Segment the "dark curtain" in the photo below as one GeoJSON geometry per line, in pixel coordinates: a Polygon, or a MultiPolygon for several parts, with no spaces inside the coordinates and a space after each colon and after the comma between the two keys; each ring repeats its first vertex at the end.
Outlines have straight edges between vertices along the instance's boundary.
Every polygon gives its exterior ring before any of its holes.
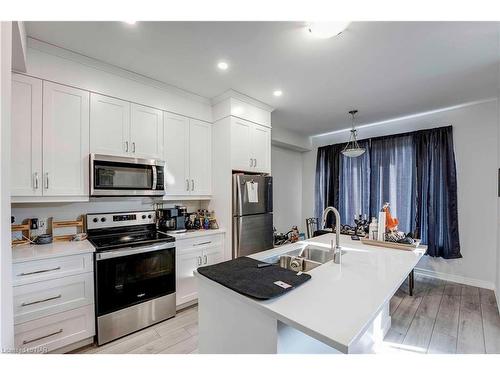
{"type": "Polygon", "coordinates": [[[351,158],[340,154],[339,203],[338,208],[342,222],[342,224],[355,225],[354,219],[355,215],[364,214],[369,215],[370,211],[370,142],[366,140],[362,140],[358,142],[359,146],[365,148],[366,152],[359,157],[351,158]]]}
{"type": "Polygon", "coordinates": [[[415,190],[416,179],[415,156],[415,149],[412,135],[403,135],[399,136],[390,136],[373,138],[371,144],[371,157],[370,212],[372,217],[378,217],[378,213],[385,202],[389,202],[392,215],[398,218],[399,222],[398,229],[407,233],[415,231],[415,217],[416,213],[415,190]]]}
{"type": "Polygon", "coordinates": [[[416,171],[417,175],[416,194],[416,231],[421,235],[422,241],[428,245],[427,255],[448,259],[461,258],[459,239],[457,202],[457,190],[456,169],[453,142],[453,135],[452,126],[420,131],[413,133],[413,138],[416,154],[416,171]]]}
{"type": "MultiPolygon", "coordinates": [[[[373,138],[362,142],[368,154],[358,159],[344,160],[340,153],[346,144],[337,144],[318,148],[316,171],[315,200],[315,214],[320,218],[325,207],[332,206],[339,208],[343,222],[350,223],[352,214],[356,214],[359,206],[362,212],[367,204],[362,203],[368,198],[370,203],[369,213],[375,217],[385,201],[391,202],[391,213],[400,220],[400,231],[412,232],[428,246],[427,255],[448,259],[461,258],[459,240],[457,198],[457,185],[452,126],[381,137],[373,138]],[[366,181],[370,181],[369,191],[365,188],[366,181]]],[[[332,225],[333,215],[329,215],[328,226],[332,225]]]]}
{"type": "MultiPolygon", "coordinates": [[[[329,206],[339,207],[339,180],[340,154],[341,150],[345,147],[345,144],[336,144],[318,148],[317,157],[315,183],[315,201],[316,205],[315,210],[315,215],[321,220],[322,214],[324,209],[329,206]]],[[[327,226],[330,227],[333,225],[334,215],[329,215],[327,222],[327,226]]],[[[319,224],[321,228],[322,223],[319,224]]]]}

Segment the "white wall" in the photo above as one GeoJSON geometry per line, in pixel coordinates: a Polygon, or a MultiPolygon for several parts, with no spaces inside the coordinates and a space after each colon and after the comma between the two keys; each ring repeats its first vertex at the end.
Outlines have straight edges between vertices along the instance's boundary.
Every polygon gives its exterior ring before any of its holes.
{"type": "Polygon", "coordinates": [[[272,146],[271,154],[273,177],[273,213],[274,225],[278,232],[282,232],[286,233],[293,225],[297,225],[302,233],[305,229],[305,224],[302,213],[302,155],[300,152],[276,146],[272,146]]]}
{"type": "MultiPolygon", "coordinates": [[[[457,169],[459,226],[462,259],[446,260],[439,258],[424,257],[418,266],[420,269],[432,272],[442,277],[493,289],[496,282],[497,246],[498,217],[497,212],[497,183],[499,133],[498,104],[496,99],[489,100],[456,107],[360,127],[359,132],[360,139],[442,126],[453,125],[455,153],[457,169]]],[[[316,159],[316,149],[304,154],[303,217],[313,215],[314,207],[314,178],[316,159]]],[[[345,131],[313,138],[314,147],[341,142],[348,140],[348,132],[345,131]]]]}
{"type": "Polygon", "coordinates": [[[0,22],[0,166],[1,170],[0,181],[0,345],[2,349],[14,348],[13,333],[13,309],[11,275],[10,217],[10,146],[11,76],[12,27],[11,22],[0,22]]]}

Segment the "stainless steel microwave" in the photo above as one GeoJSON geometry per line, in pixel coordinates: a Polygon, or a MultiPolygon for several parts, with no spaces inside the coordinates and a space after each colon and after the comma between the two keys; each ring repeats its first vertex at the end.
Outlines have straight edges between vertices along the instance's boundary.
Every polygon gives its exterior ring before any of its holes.
{"type": "Polygon", "coordinates": [[[161,196],[165,194],[164,187],[164,170],[165,162],[160,160],[152,159],[146,159],[97,154],[90,154],[90,195],[95,197],[116,196],[161,196]]]}

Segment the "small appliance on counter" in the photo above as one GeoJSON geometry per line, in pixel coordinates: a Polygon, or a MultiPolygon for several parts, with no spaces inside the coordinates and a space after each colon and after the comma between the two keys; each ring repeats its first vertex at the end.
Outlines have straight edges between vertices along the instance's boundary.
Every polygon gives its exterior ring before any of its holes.
{"type": "Polygon", "coordinates": [[[156,230],[156,216],[155,211],[87,214],[88,239],[96,249],[94,261],[97,338],[98,346],[174,316],[176,312],[175,242],[175,238],[156,230]]]}
{"type": "Polygon", "coordinates": [[[176,206],[173,208],[163,208],[157,210],[158,216],[158,230],[168,233],[179,233],[186,232],[187,228],[186,229],[187,212],[187,208],[184,206],[176,206]]]}

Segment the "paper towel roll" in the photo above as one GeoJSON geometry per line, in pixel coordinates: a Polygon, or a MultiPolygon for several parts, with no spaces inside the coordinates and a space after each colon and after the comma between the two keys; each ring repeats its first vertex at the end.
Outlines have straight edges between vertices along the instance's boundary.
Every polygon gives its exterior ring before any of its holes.
{"type": "Polygon", "coordinates": [[[377,240],[380,241],[385,241],[386,223],[386,213],[385,211],[381,211],[380,213],[379,211],[378,226],[378,236],[377,240]]]}

